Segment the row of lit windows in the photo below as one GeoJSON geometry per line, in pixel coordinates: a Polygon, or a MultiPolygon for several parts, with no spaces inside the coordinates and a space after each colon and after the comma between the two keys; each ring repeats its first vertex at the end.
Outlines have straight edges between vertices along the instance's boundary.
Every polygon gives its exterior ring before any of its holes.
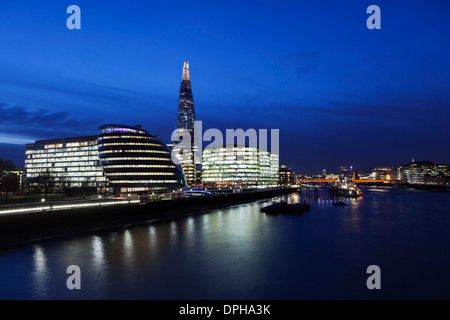
{"type": "Polygon", "coordinates": [[[56,158],[46,159],[48,158],[38,159],[25,159],[25,163],[46,163],[59,162],[70,161],[68,160],[75,161],[81,161],[96,160],[100,159],[98,157],[90,156],[84,156],[80,157],[72,157],[56,158]]]}
{"type": "MultiPolygon", "coordinates": [[[[64,181],[62,182],[55,182],[55,186],[58,187],[66,186],[67,187],[86,187],[84,186],[91,187],[98,187],[102,185],[103,184],[102,181],[92,182],[88,182],[84,181],[80,182],[79,181],[75,182],[72,182],[72,181],[68,183],[64,181]]],[[[39,183],[35,182],[29,182],[29,186],[41,186],[39,183]]]]}
{"type": "MultiPolygon", "coordinates": [[[[50,176],[67,177],[71,177],[88,176],[92,177],[99,176],[103,176],[103,173],[101,172],[97,172],[93,171],[95,172],[66,172],[62,173],[54,172],[50,172],[50,176]]],[[[27,172],[26,176],[27,178],[31,178],[38,177],[42,175],[42,173],[29,173],[27,172]]]]}
{"type": "Polygon", "coordinates": [[[125,193],[128,192],[136,192],[143,191],[147,191],[150,189],[147,187],[136,187],[132,188],[123,188],[119,189],[122,190],[120,191],[125,193]]]}
{"type": "Polygon", "coordinates": [[[237,158],[241,159],[245,158],[246,159],[259,159],[258,155],[254,154],[239,153],[237,154],[215,154],[207,155],[203,154],[203,158],[210,159],[237,159],[237,158]]]}
{"type": "Polygon", "coordinates": [[[257,163],[235,163],[237,162],[229,163],[204,163],[203,161],[202,167],[205,168],[219,168],[217,169],[226,168],[258,168],[261,166],[257,163]]]}
{"type": "Polygon", "coordinates": [[[232,153],[226,154],[209,154],[205,155],[203,152],[203,158],[210,159],[218,159],[229,158],[234,159],[239,156],[241,158],[243,157],[248,158],[252,158],[259,159],[258,155],[256,154],[248,154],[244,153],[240,154],[230,154],[232,153]]]}
{"type": "Polygon", "coordinates": [[[203,182],[214,182],[233,181],[238,182],[249,181],[258,182],[261,180],[256,177],[253,179],[249,178],[251,177],[244,178],[246,177],[222,177],[218,179],[210,179],[212,178],[203,179],[203,182]]]}
{"type": "Polygon", "coordinates": [[[33,159],[42,158],[47,158],[51,159],[57,157],[65,157],[84,156],[93,156],[98,155],[98,151],[81,151],[79,152],[61,152],[49,154],[37,154],[29,155],[28,158],[35,158],[33,159]]]}
{"type": "Polygon", "coordinates": [[[110,173],[106,173],[107,177],[111,176],[126,175],[124,176],[133,175],[175,175],[175,173],[171,172],[114,172],[110,173]]]}
{"type": "Polygon", "coordinates": [[[90,167],[67,167],[69,168],[63,167],[57,167],[37,168],[27,168],[26,172],[46,172],[47,170],[50,172],[74,172],[81,171],[98,172],[102,172],[102,168],[98,166],[92,166],[90,167]]]}
{"type": "Polygon", "coordinates": [[[102,167],[107,168],[148,168],[176,168],[176,166],[174,165],[157,165],[141,164],[123,165],[112,165],[106,164],[102,167]]]}
{"type": "Polygon", "coordinates": [[[257,177],[223,177],[225,178],[209,179],[202,179],[202,182],[205,183],[210,183],[227,182],[225,181],[232,182],[230,181],[237,182],[249,182],[260,183],[262,180],[257,177]]]}
{"type": "Polygon", "coordinates": [[[203,175],[204,174],[220,174],[224,173],[243,172],[256,172],[267,175],[278,174],[278,170],[275,169],[271,170],[264,169],[260,168],[202,168],[203,175]]]}
{"type": "Polygon", "coordinates": [[[193,165],[193,158],[189,157],[184,158],[182,157],[178,157],[177,155],[176,159],[177,158],[180,164],[188,166],[189,165],[193,165]]]}
{"type": "MultiPolygon", "coordinates": [[[[58,181],[67,182],[69,183],[75,181],[75,182],[82,181],[106,181],[106,177],[98,176],[94,177],[90,176],[80,176],[82,175],[69,176],[62,174],[51,174],[50,176],[52,179],[52,181],[58,181]]],[[[37,178],[37,176],[27,175],[26,178],[37,178]]]]}
{"type": "Polygon", "coordinates": [[[123,127],[119,127],[113,126],[115,127],[106,127],[101,129],[100,132],[101,133],[103,134],[108,133],[127,133],[142,134],[146,134],[147,132],[143,130],[134,129],[130,128],[123,127]]]}
{"type": "Polygon", "coordinates": [[[258,172],[253,171],[251,172],[239,172],[233,171],[235,172],[223,172],[203,173],[202,177],[211,177],[230,176],[260,176],[260,173],[258,172]]]}
{"type": "Polygon", "coordinates": [[[108,153],[155,153],[170,154],[170,152],[165,150],[104,150],[100,151],[101,154],[108,153]]]}
{"type": "Polygon", "coordinates": [[[203,157],[218,157],[216,158],[232,157],[241,156],[258,158],[259,157],[258,153],[254,152],[249,153],[247,152],[241,152],[221,153],[223,152],[217,153],[206,153],[204,152],[202,153],[203,157]]]}
{"type": "Polygon", "coordinates": [[[256,147],[214,147],[212,146],[204,149],[205,152],[249,152],[259,152],[260,150],[256,147]]]}
{"type": "MultiPolygon", "coordinates": [[[[75,162],[77,161],[71,162],[61,162],[52,164],[51,162],[47,163],[31,163],[26,165],[26,168],[37,168],[42,167],[46,168],[51,167],[65,167],[86,166],[99,166],[98,164],[98,160],[96,161],[87,161],[75,162]]],[[[27,161],[24,162],[27,163],[27,161]]]]}
{"type": "Polygon", "coordinates": [[[258,166],[261,164],[257,161],[244,160],[236,161],[221,161],[219,160],[215,161],[211,161],[207,160],[209,161],[204,161],[201,163],[207,166],[214,166],[212,165],[221,166],[241,165],[247,165],[258,166]]]}
{"type": "Polygon", "coordinates": [[[133,145],[146,146],[155,146],[159,147],[163,146],[161,144],[151,143],[132,142],[131,142],[118,142],[114,143],[107,143],[99,144],[99,147],[106,146],[121,146],[130,145],[135,146],[133,145]]]}
{"type": "MultiPolygon", "coordinates": [[[[96,141],[84,141],[82,142],[69,142],[65,144],[66,147],[73,147],[86,146],[95,145],[96,143],[96,141]]],[[[64,144],[59,143],[61,144],[53,144],[45,145],[44,148],[47,149],[62,148],[64,145],[64,144]]]]}
{"type": "Polygon", "coordinates": [[[124,187],[120,188],[120,192],[125,193],[137,192],[142,191],[154,191],[161,190],[165,190],[167,189],[163,186],[161,187],[153,186],[151,187],[124,187]]]}
{"type": "Polygon", "coordinates": [[[111,158],[105,158],[101,159],[103,163],[103,161],[118,161],[139,160],[152,160],[167,161],[171,161],[171,159],[169,158],[165,158],[147,157],[113,157],[111,158]]]}
{"type": "Polygon", "coordinates": [[[66,143],[66,147],[74,147],[85,146],[94,145],[98,143],[95,141],[89,141],[87,142],[80,142],[66,143]]]}
{"type": "Polygon", "coordinates": [[[106,139],[149,139],[154,140],[154,138],[149,136],[135,136],[123,135],[121,136],[107,136],[99,137],[98,141],[99,140],[106,139]]]}
{"type": "Polygon", "coordinates": [[[133,184],[142,183],[140,184],[149,183],[178,183],[178,181],[176,180],[117,180],[115,181],[111,181],[111,183],[118,184],[126,184],[128,183],[133,184]]]}
{"type": "Polygon", "coordinates": [[[92,145],[94,146],[87,147],[67,148],[44,149],[27,149],[25,153],[26,154],[40,154],[42,153],[47,154],[59,152],[74,152],[81,151],[98,150],[97,145],[92,145]]]}
{"type": "Polygon", "coordinates": [[[207,175],[216,174],[239,173],[255,173],[259,174],[260,170],[256,169],[247,169],[237,170],[229,169],[225,169],[223,170],[203,170],[203,174],[207,175]]]}
{"type": "Polygon", "coordinates": [[[258,172],[258,174],[261,170],[258,168],[202,168],[203,175],[204,174],[219,174],[224,173],[243,172],[258,172]]]}
{"type": "Polygon", "coordinates": [[[45,149],[54,148],[59,148],[63,147],[63,144],[54,144],[50,145],[45,145],[44,147],[45,149]]]}

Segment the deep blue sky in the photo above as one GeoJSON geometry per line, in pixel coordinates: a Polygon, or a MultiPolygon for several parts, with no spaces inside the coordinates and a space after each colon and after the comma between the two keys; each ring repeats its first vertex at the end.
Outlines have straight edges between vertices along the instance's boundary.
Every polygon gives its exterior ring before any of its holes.
{"type": "Polygon", "coordinates": [[[319,1],[184,1],[0,0],[0,156],[23,165],[24,143],[41,139],[96,134],[98,126],[109,123],[140,124],[151,133],[161,135],[167,142],[176,124],[178,98],[183,62],[189,59],[197,120],[202,120],[204,128],[280,129],[280,159],[299,173],[337,172],[340,165],[352,165],[361,171],[373,166],[383,166],[409,162],[411,158],[450,163],[449,143],[450,95],[450,4],[446,1],[319,1]],[[81,30],[68,30],[66,9],[71,3],[81,7],[81,30]],[[381,7],[381,30],[368,30],[366,9],[371,3],[381,7]]]}

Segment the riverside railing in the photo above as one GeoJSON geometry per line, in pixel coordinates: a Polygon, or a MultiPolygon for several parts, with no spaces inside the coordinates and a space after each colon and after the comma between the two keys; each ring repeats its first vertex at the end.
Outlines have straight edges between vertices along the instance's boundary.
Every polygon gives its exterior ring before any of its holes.
{"type": "Polygon", "coordinates": [[[16,204],[4,205],[0,206],[0,215],[25,213],[34,212],[54,211],[59,210],[67,210],[81,208],[92,207],[107,206],[118,205],[133,204],[140,203],[140,200],[134,200],[128,199],[124,200],[108,199],[104,199],[100,198],[95,200],[91,199],[87,200],[65,201],[44,201],[31,203],[23,204],[16,204]]]}

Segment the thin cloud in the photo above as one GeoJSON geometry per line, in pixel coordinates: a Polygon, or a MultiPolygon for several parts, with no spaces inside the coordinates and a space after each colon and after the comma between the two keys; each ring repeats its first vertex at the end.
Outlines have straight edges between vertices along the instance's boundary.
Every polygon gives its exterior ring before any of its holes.
{"type": "Polygon", "coordinates": [[[5,103],[0,103],[0,113],[3,115],[0,118],[0,123],[2,127],[2,131],[0,134],[3,138],[3,142],[13,143],[22,140],[27,140],[39,138],[48,138],[68,136],[78,135],[81,133],[92,132],[94,135],[96,126],[90,121],[76,119],[70,112],[47,112],[43,110],[36,110],[31,111],[24,107],[20,106],[11,106],[5,103]],[[92,127],[92,129],[86,129],[92,127]]]}

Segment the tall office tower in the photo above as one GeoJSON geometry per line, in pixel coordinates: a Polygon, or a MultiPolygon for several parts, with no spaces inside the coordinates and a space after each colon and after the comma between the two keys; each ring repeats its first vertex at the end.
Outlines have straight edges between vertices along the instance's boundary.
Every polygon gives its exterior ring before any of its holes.
{"type": "Polygon", "coordinates": [[[183,66],[182,81],[181,81],[179,102],[178,113],[177,129],[187,129],[191,135],[193,140],[193,134],[195,117],[193,97],[192,92],[190,78],[189,66],[189,62],[185,61],[183,66]]]}
{"type": "Polygon", "coordinates": [[[190,143],[191,151],[177,154],[179,160],[188,186],[192,186],[196,182],[197,176],[197,171],[194,153],[196,147],[194,141],[194,125],[195,117],[193,97],[191,87],[189,67],[189,62],[185,61],[183,66],[182,81],[181,80],[178,114],[177,125],[177,129],[181,131],[181,134],[189,132],[191,139],[190,143]]]}

